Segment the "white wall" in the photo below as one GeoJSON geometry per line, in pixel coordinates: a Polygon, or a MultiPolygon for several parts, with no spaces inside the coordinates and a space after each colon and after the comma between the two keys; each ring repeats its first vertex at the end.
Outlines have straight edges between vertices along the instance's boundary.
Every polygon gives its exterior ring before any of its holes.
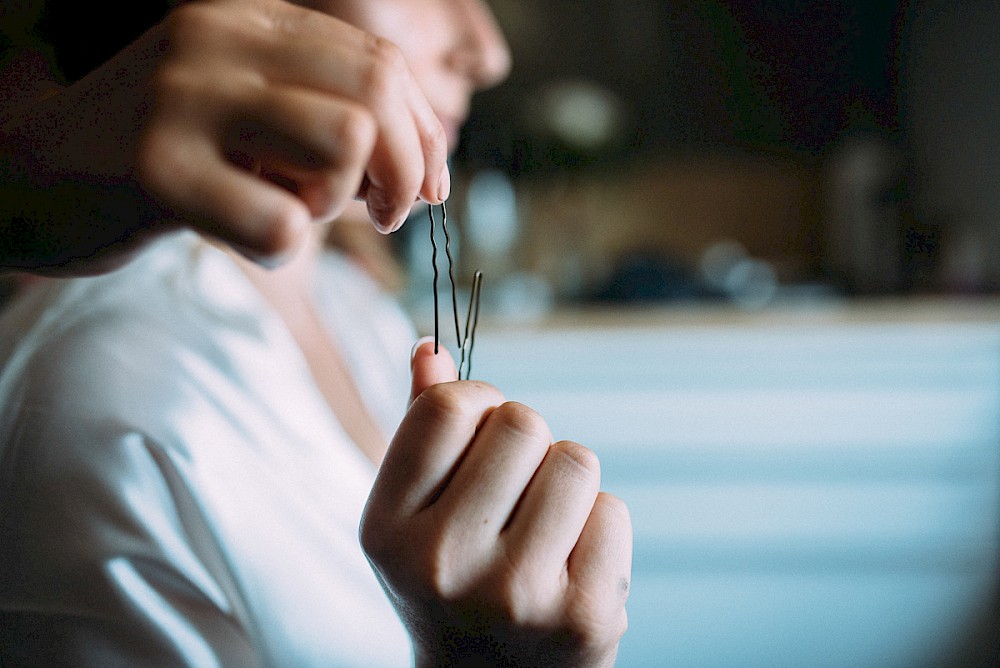
{"type": "Polygon", "coordinates": [[[936,322],[840,321],[835,311],[771,324],[713,326],[627,325],[591,329],[483,330],[476,343],[473,376],[496,383],[510,397],[538,408],[557,436],[585,443],[601,455],[604,487],[629,502],[635,527],[634,578],[629,606],[630,629],[621,648],[619,666],[899,667],[973,665],[965,651],[988,642],[978,624],[996,624],[1000,574],[1000,322],[955,324],[936,322]]]}

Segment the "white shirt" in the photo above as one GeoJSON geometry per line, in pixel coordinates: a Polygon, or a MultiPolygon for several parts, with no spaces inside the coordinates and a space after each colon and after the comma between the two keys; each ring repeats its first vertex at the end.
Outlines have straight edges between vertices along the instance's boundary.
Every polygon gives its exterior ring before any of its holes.
{"type": "MultiPolygon", "coordinates": [[[[358,525],[375,471],[345,433],[321,395],[291,334],[226,255],[187,232],[159,241],[128,267],[106,276],[57,282],[39,289],[4,315],[0,329],[0,656],[1,665],[190,666],[400,666],[411,662],[410,642],[358,546],[358,525]]],[[[325,259],[318,284],[320,308],[374,417],[390,435],[405,409],[411,328],[396,306],[362,272],[340,257],[325,259]]]]}

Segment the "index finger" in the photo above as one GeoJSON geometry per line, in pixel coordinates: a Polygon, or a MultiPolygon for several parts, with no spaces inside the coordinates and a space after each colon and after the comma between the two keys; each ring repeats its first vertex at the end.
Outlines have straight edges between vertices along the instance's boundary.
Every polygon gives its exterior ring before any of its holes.
{"type": "Polygon", "coordinates": [[[370,216],[382,232],[390,232],[403,220],[418,197],[430,203],[440,203],[449,195],[450,177],[447,166],[448,147],[446,134],[432,107],[412,73],[401,50],[388,40],[362,31],[335,18],[307,8],[289,7],[287,20],[282,22],[283,39],[274,38],[261,59],[269,78],[344,96],[364,107],[377,122],[377,139],[366,170],[363,197],[368,201],[370,216]]]}
{"type": "Polygon", "coordinates": [[[380,131],[366,174],[368,185],[366,196],[370,216],[382,232],[393,232],[407,216],[418,197],[435,204],[447,199],[450,189],[450,178],[447,166],[447,139],[444,129],[397,47],[381,39],[373,52],[371,81],[369,90],[363,91],[367,103],[373,111],[380,131]]]}
{"type": "Polygon", "coordinates": [[[369,498],[369,508],[376,512],[387,512],[399,516],[412,516],[425,509],[448,482],[485,418],[505,400],[495,387],[476,381],[457,381],[434,385],[426,389],[415,399],[392,440],[369,498]]]}

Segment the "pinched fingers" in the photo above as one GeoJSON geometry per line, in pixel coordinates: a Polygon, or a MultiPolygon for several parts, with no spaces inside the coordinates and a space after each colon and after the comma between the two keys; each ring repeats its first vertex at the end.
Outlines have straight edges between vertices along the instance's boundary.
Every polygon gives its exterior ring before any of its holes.
{"type": "Polygon", "coordinates": [[[418,197],[435,204],[447,197],[450,182],[446,164],[448,147],[445,133],[430,104],[417,83],[400,50],[392,43],[316,11],[288,5],[280,10],[270,8],[271,20],[262,24],[266,32],[256,36],[255,63],[266,79],[309,88],[353,101],[371,114],[377,127],[376,143],[366,167],[363,191],[372,218],[381,231],[391,231],[403,220],[418,197]]]}
{"type": "Polygon", "coordinates": [[[372,37],[366,78],[362,83],[361,97],[374,113],[381,130],[366,173],[367,188],[365,196],[370,216],[382,232],[393,231],[401,225],[418,196],[431,203],[439,203],[447,197],[451,185],[446,162],[448,149],[445,133],[429,103],[410,72],[399,49],[381,38],[372,37]]]}
{"type": "Polygon", "coordinates": [[[279,257],[297,247],[311,218],[307,207],[283,188],[267,183],[221,158],[218,152],[195,141],[172,142],[169,151],[156,150],[156,146],[167,137],[158,137],[150,142],[150,151],[156,153],[140,171],[151,192],[166,202],[175,218],[226,242],[249,257],[261,261],[279,257]]]}
{"type": "Polygon", "coordinates": [[[157,123],[151,125],[139,146],[138,174],[145,187],[190,224],[228,242],[252,256],[272,256],[294,249],[309,220],[331,220],[351,199],[374,141],[374,127],[367,113],[349,101],[331,99],[303,89],[241,85],[238,74],[219,81],[195,80],[180,71],[161,71],[158,82],[157,123]],[[256,173],[244,168],[253,165],[257,167],[256,173]],[[199,106],[196,115],[190,107],[199,106]]]}
{"type": "Polygon", "coordinates": [[[309,209],[313,219],[322,222],[334,219],[354,195],[375,141],[376,129],[372,118],[363,108],[349,101],[323,96],[309,90],[289,87],[271,87],[259,94],[258,99],[245,105],[245,119],[232,124],[226,143],[226,149],[255,156],[263,176],[278,179],[279,183],[298,196],[309,209]]]}
{"type": "Polygon", "coordinates": [[[326,14],[275,0],[187,2],[172,11],[150,39],[152,111],[140,142],[136,168],[140,185],[181,223],[192,225],[226,240],[252,256],[266,256],[293,250],[307,220],[324,221],[336,216],[365,182],[371,216],[384,232],[397,226],[418,196],[440,202],[439,185],[446,167],[447,147],[440,124],[396,47],[326,14]]]}

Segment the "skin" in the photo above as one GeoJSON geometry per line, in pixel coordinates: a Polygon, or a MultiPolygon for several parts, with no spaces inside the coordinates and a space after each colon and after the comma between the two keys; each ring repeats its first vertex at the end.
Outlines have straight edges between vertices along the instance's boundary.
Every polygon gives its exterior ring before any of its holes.
{"type": "Polygon", "coordinates": [[[625,607],[629,587],[631,560],[631,527],[628,509],[619,499],[599,491],[599,463],[593,452],[575,442],[554,442],[543,418],[525,405],[507,401],[495,387],[474,381],[455,382],[455,365],[447,353],[434,355],[432,342],[417,346],[413,359],[412,405],[392,442],[367,505],[361,528],[362,546],[414,639],[417,666],[474,665],[501,666],[608,666],[614,663],[619,641],[627,626],[625,607]]]}
{"type": "MultiPolygon", "coordinates": [[[[387,449],[355,440],[380,467],[361,525],[362,548],[413,638],[417,665],[607,666],[614,663],[619,641],[628,623],[625,611],[631,563],[631,526],[628,510],[619,499],[600,491],[600,466],[595,454],[580,444],[555,440],[541,416],[525,405],[507,401],[497,389],[482,382],[456,381],[454,362],[446,352],[435,356],[432,342],[415,347],[410,408],[387,449]]],[[[508,66],[507,50],[485,6],[477,0],[352,0],[311,5],[391,41],[399,49],[435,114],[441,115],[452,147],[472,93],[502,77],[508,66]]],[[[275,272],[244,265],[275,308],[285,313],[321,388],[337,374],[327,368],[336,353],[323,333],[313,330],[299,305],[304,304],[319,243],[275,272]]],[[[363,434],[369,419],[336,381],[325,393],[339,419],[352,433],[363,434]]]]}
{"type": "Polygon", "coordinates": [[[286,321],[331,408],[372,462],[382,462],[361,525],[361,545],[413,638],[417,665],[605,666],[613,663],[624,627],[631,559],[631,524],[623,502],[600,491],[599,463],[593,452],[576,443],[555,440],[541,416],[485,383],[457,380],[453,360],[426,343],[414,349],[410,408],[387,450],[356,392],[344,391],[352,382],[311,298],[322,223],[335,219],[360,195],[380,231],[394,230],[417,198],[436,203],[448,195],[447,151],[455,142],[472,93],[503,78],[509,65],[509,54],[490,14],[481,0],[327,0],[294,6],[277,0],[204,0],[183,4],[111,62],[65,91],[8,112],[0,137],[0,245],[3,264],[50,273],[101,272],[122,262],[147,238],[179,226],[191,226],[257,260],[284,256],[285,263],[273,272],[238,259],[256,287],[286,321]]]}
{"type": "Polygon", "coordinates": [[[480,0],[458,0],[446,3],[435,0],[374,0],[370,2],[335,0],[320,0],[306,4],[339,17],[371,33],[390,40],[399,50],[445,132],[449,148],[454,149],[457,143],[459,130],[467,115],[471,96],[476,91],[493,86],[505,78],[510,68],[509,52],[493,16],[480,0]]]}
{"type": "MultiPolygon", "coordinates": [[[[323,12],[366,18],[386,16],[393,3],[331,3],[321,11],[276,0],[204,0],[181,4],[119,55],[77,83],[54,94],[3,110],[0,136],[0,267],[63,275],[103,272],[121,265],[150,238],[180,226],[193,227],[264,263],[276,264],[297,250],[312,223],[333,221],[355,197],[366,200],[373,223],[384,233],[399,227],[416,198],[437,204],[449,195],[448,140],[464,113],[460,90],[451,91],[438,111],[432,108],[396,45],[323,12]]],[[[503,61],[470,65],[464,86],[475,86],[502,77],[507,67],[503,61]]],[[[475,3],[460,2],[464,19],[475,3]]]]}

